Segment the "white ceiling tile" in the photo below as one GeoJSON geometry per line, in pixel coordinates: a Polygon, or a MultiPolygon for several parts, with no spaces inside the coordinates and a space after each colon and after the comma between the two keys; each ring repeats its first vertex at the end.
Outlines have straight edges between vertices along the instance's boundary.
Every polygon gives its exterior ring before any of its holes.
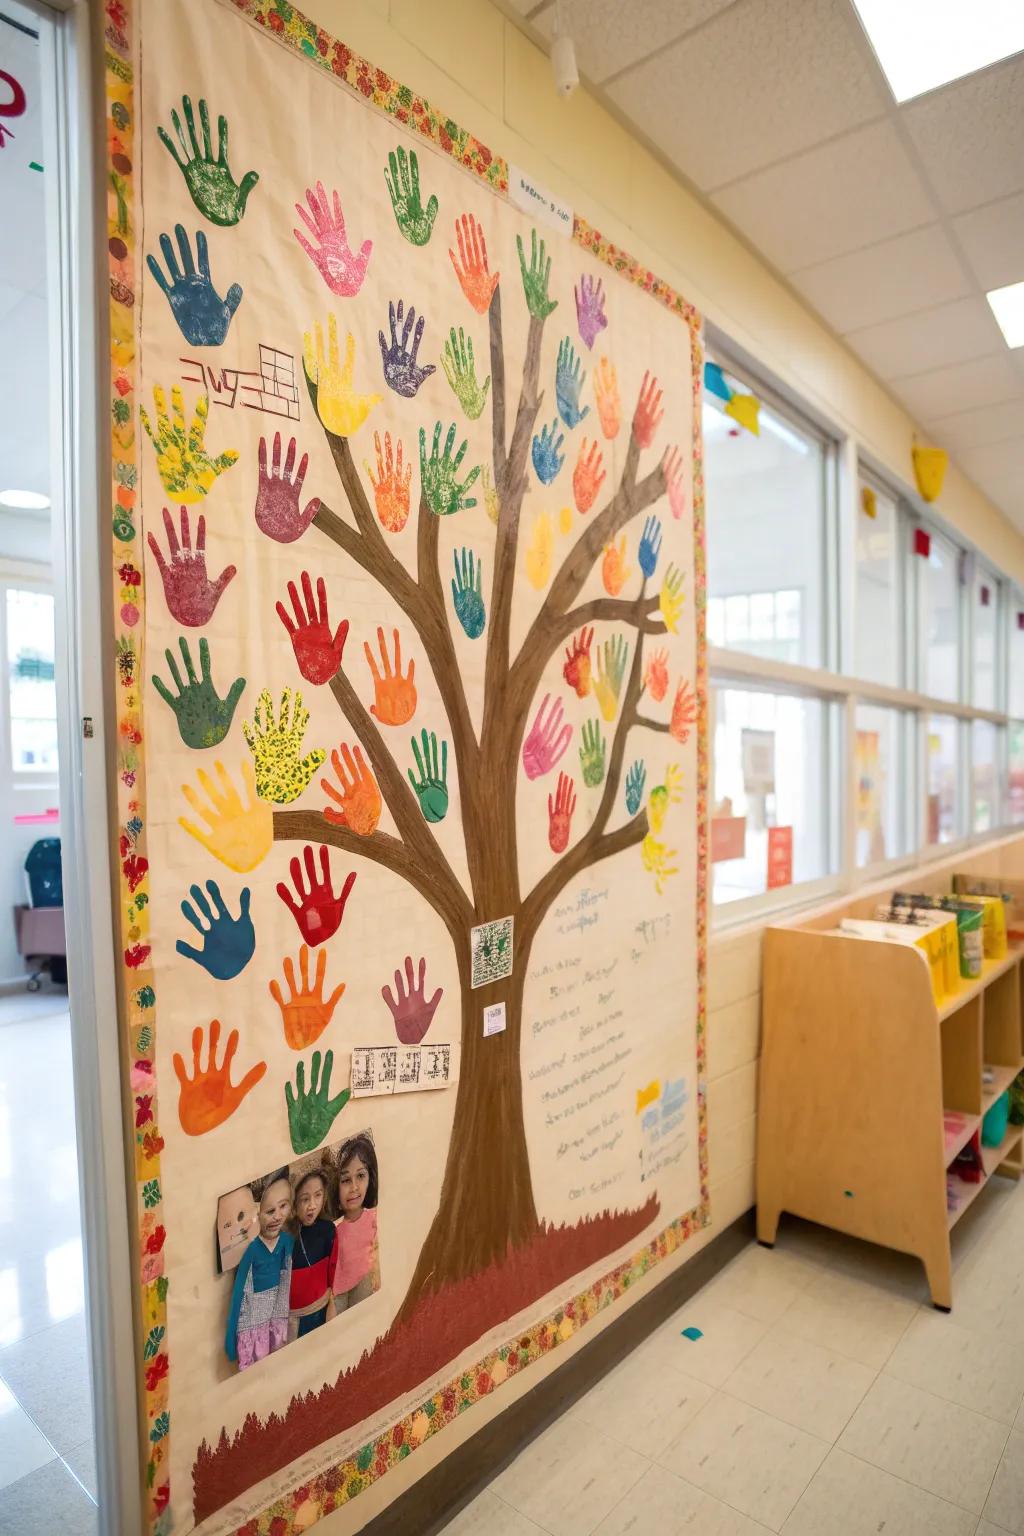
{"type": "Polygon", "coordinates": [[[984,298],[972,296],[850,333],[845,339],[882,379],[892,380],[1005,351],[1005,344],[991,311],[984,298]]]}
{"type": "Polygon", "coordinates": [[[929,371],[902,380],[892,386],[894,392],[905,404],[912,414],[921,422],[971,409],[1000,404],[1020,397],[1021,380],[1007,353],[999,354],[929,371]]]}
{"type": "Polygon", "coordinates": [[[880,86],[870,70],[854,33],[856,23],[847,0],[740,0],[700,30],[609,85],[609,97],[702,189],[709,190],[879,116],[885,108],[880,86]]]}
{"type": "Polygon", "coordinates": [[[715,194],[712,201],[782,270],[789,273],[930,222],[934,214],[924,188],[901,145],[895,128],[886,120],[863,127],[735,183],[715,194]]]}
{"type": "MultiPolygon", "coordinates": [[[[564,29],[573,37],[580,71],[591,80],[600,83],[660,49],[730,5],[733,0],[631,0],[628,5],[619,0],[562,0],[561,9],[564,29]]],[[[541,32],[550,39],[554,33],[555,7],[551,6],[535,22],[541,32]]]]}
{"type": "Polygon", "coordinates": [[[997,443],[1013,437],[1024,437],[1024,388],[1021,388],[1020,398],[997,405],[987,406],[929,420],[928,425],[939,443],[956,455],[967,449],[997,443]]]}
{"type": "Polygon", "coordinates": [[[947,212],[959,213],[1024,188],[1024,56],[1019,56],[929,95],[900,109],[933,185],[947,212]]]}
{"type": "Polygon", "coordinates": [[[941,227],[934,224],[790,274],[790,281],[840,334],[891,319],[921,307],[942,304],[972,291],[961,263],[941,227]]]}
{"type": "Polygon", "coordinates": [[[1024,279],[1024,192],[984,206],[954,219],[953,226],[982,289],[986,291],[1024,279]]]}

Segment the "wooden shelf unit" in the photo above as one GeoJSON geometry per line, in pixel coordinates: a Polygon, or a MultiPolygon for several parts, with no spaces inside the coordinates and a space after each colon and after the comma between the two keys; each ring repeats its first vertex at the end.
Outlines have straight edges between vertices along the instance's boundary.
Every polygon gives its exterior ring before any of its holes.
{"type": "Polygon", "coordinates": [[[1024,950],[1015,949],[1002,961],[986,961],[980,979],[962,983],[956,994],[936,1005],[926,958],[913,947],[834,932],[842,915],[867,916],[860,902],[797,926],[768,928],[764,940],[763,1033],[758,1103],[757,1230],[760,1242],[773,1245],[782,1211],[921,1258],[935,1306],[952,1308],[950,1230],[993,1174],[1019,1178],[1024,1170],[1023,1128],[1010,1126],[1000,1148],[983,1148],[985,1179],[973,1186],[959,1181],[957,1205],[947,1210],[947,1168],[991,1105],[1024,1066],[1020,964],[1024,950]],[[944,1125],[944,1110],[964,1117],[963,1123],[944,1125]],[[982,1082],[986,1067],[994,1069],[991,1084],[982,1082]]]}

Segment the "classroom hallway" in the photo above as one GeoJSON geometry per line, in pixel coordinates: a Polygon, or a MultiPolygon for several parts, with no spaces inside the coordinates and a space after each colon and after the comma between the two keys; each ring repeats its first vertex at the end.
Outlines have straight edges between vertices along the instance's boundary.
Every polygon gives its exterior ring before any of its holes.
{"type": "Polygon", "coordinates": [[[930,1305],[917,1261],[784,1217],[777,1246],[770,1251],[752,1244],[660,1329],[540,1436],[444,1529],[451,1536],[766,1536],[1024,1536],[1024,1184],[995,1178],[953,1232],[955,1311],[943,1316],[930,1305]]]}

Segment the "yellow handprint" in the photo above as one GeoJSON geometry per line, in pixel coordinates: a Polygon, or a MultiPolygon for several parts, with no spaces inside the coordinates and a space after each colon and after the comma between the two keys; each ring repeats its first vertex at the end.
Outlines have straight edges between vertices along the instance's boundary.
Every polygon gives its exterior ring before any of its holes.
{"type": "Polygon", "coordinates": [[[308,380],[317,386],[317,412],[324,427],[336,436],[349,437],[362,425],[371,410],[382,398],[379,394],[357,395],[353,389],[353,375],[355,356],[355,341],[351,331],[347,336],[344,366],[340,367],[336,317],[332,312],[328,318],[328,352],[325,360],[322,329],[319,322],[315,322],[314,333],[304,332],[304,367],[308,380]]]}
{"type": "Polygon", "coordinates": [[[482,469],[481,484],[482,482],[485,509],[490,520],[496,526],[498,522],[500,506],[497,490],[493,483],[488,469],[485,465],[482,469]]]}
{"type": "Polygon", "coordinates": [[[663,783],[651,789],[648,805],[648,819],[652,834],[661,833],[670,803],[679,803],[682,797],[683,777],[682,769],[677,764],[668,764],[663,783]]]}
{"type": "Polygon", "coordinates": [[[665,880],[678,873],[678,865],[669,862],[677,857],[677,851],[667,848],[665,844],[657,840],[652,833],[648,833],[643,840],[641,847],[642,862],[645,868],[654,874],[656,891],[659,895],[663,893],[665,880]]]}
{"type": "Polygon", "coordinates": [[[165,391],[159,386],[154,386],[156,425],[155,430],[144,407],[140,408],[141,422],[153,445],[156,455],[158,473],[165,491],[180,504],[194,503],[205,496],[218,476],[237,461],[239,453],[228,449],[213,460],[206,451],[204,443],[209,404],[208,396],[202,395],[197,402],[191,427],[186,431],[182,390],[176,386],[171,391],[171,412],[168,416],[165,391]]]}
{"type": "Polygon", "coordinates": [[[626,535],[623,534],[618,545],[610,544],[606,546],[602,566],[602,577],[606,591],[612,596],[618,596],[634,569],[628,564],[626,555],[627,545],[626,535]]]}
{"type": "Polygon", "coordinates": [[[255,775],[251,762],[243,762],[241,771],[249,802],[245,805],[222,761],[214,764],[219,785],[215,785],[210,775],[204,770],[199,770],[198,780],[208,802],[208,806],[191,785],[182,785],[183,794],[194,812],[205,822],[210,831],[205,832],[183,816],[178,823],[224,864],[236,872],[249,872],[265,858],[273,843],[273,811],[257,797],[255,775]]]}
{"type": "Polygon", "coordinates": [[[526,553],[526,570],[529,581],[536,590],[541,590],[547,583],[550,577],[553,547],[553,530],[550,516],[546,513],[541,513],[534,520],[530,541],[526,553]]]}
{"type": "Polygon", "coordinates": [[[684,598],[682,593],[683,575],[675,566],[669,566],[659,594],[659,608],[667,629],[674,634],[678,632],[678,623],[684,604],[684,598]]]}
{"type": "Polygon", "coordinates": [[[289,803],[299,797],[326,758],[325,749],[317,748],[301,759],[302,738],[309,720],[309,711],[303,707],[301,694],[296,690],[293,706],[291,688],[284,688],[276,725],[271,694],[265,688],[259,695],[252,722],[243,722],[243,734],[254,759],[256,790],[261,799],[279,804],[289,803]]]}
{"type": "Polygon", "coordinates": [[[565,505],[560,509],[559,518],[559,531],[563,536],[567,536],[571,533],[573,524],[573,516],[572,507],[565,505]]]}
{"type": "Polygon", "coordinates": [[[615,719],[629,655],[629,647],[621,634],[604,642],[597,650],[597,672],[592,684],[603,717],[609,723],[615,719]]]}

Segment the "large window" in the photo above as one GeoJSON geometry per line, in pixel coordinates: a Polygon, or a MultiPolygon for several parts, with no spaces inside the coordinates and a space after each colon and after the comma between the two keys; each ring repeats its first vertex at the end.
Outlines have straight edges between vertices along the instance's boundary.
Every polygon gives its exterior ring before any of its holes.
{"type": "MultiPolygon", "coordinates": [[[[940,534],[924,532],[929,547],[927,555],[916,550],[915,564],[918,575],[919,647],[919,691],[932,697],[956,701],[959,696],[960,632],[960,606],[959,554],[952,543],[940,534]]],[[[922,530],[914,529],[916,543],[922,530]]]]}
{"type": "Polygon", "coordinates": [[[56,776],[58,763],[56,713],[54,627],[54,599],[49,593],[7,586],[6,591],[6,630],[11,766],[16,774],[56,776]]]}
{"type": "Polygon", "coordinates": [[[1000,730],[995,724],[984,720],[975,720],[971,723],[972,741],[971,767],[972,809],[972,827],[975,832],[988,832],[1001,825],[1003,821],[999,774],[1000,730]]]}
{"type": "Polygon", "coordinates": [[[902,681],[902,600],[901,577],[903,555],[900,538],[901,521],[896,501],[870,480],[861,480],[856,520],[856,557],[854,631],[854,674],[859,678],[896,686],[902,681]]]}
{"type": "Polygon", "coordinates": [[[979,566],[974,577],[970,598],[972,634],[971,686],[970,701],[978,708],[992,710],[998,709],[998,666],[1001,611],[1001,586],[994,573],[986,567],[979,566]]]}
{"type": "Polygon", "coordinates": [[[901,712],[884,707],[862,704],[857,706],[854,757],[856,780],[856,863],[858,869],[881,864],[905,854],[909,847],[906,807],[906,775],[907,717],[901,712]]]}
{"type": "Polygon", "coordinates": [[[947,716],[932,716],[927,723],[927,803],[926,842],[930,844],[944,844],[955,840],[960,835],[959,816],[959,723],[955,718],[947,716]]]}

